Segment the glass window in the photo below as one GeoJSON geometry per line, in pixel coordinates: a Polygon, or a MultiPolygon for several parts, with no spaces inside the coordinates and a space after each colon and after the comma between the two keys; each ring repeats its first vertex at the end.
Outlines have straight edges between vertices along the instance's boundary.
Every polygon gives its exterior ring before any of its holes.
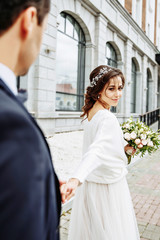
{"type": "Polygon", "coordinates": [[[78,41],[80,37],[80,30],[81,30],[78,23],[75,22],[74,29],[74,39],[76,39],[78,41]]]}
{"type": "Polygon", "coordinates": [[[59,20],[64,26],[61,25],[60,30],[58,27],[57,40],[57,65],[56,69],[57,73],[56,96],[56,110],[69,111],[80,111],[84,103],[84,79],[85,57],[85,37],[83,32],[80,26],[73,17],[63,12],[60,17],[64,20],[59,20]]]}
{"type": "Polygon", "coordinates": [[[66,17],[66,34],[72,37],[73,37],[74,28],[73,21],[74,21],[73,18],[68,15],[66,17]]]}
{"type": "Polygon", "coordinates": [[[16,79],[17,90],[21,89],[20,88],[20,77],[19,75],[16,79]]]}
{"type": "Polygon", "coordinates": [[[27,90],[27,75],[23,76],[17,76],[16,81],[17,90],[19,91],[20,90],[27,90]]]}
{"type": "Polygon", "coordinates": [[[106,64],[113,67],[117,68],[117,55],[115,50],[111,44],[109,43],[107,43],[106,46],[106,64]]]}
{"type": "Polygon", "coordinates": [[[147,69],[147,76],[146,91],[146,112],[149,112],[151,110],[150,107],[149,101],[151,94],[151,86],[150,82],[151,78],[151,74],[149,69],[147,69]]]}
{"type": "Polygon", "coordinates": [[[160,108],[160,78],[158,78],[158,89],[157,102],[157,107],[160,108]]]}
{"type": "MultiPolygon", "coordinates": [[[[118,68],[117,67],[117,55],[115,50],[111,44],[109,43],[107,43],[106,46],[106,64],[112,67],[118,68]]],[[[116,112],[116,110],[117,112],[116,107],[111,107],[111,112],[116,112]]]]}
{"type": "Polygon", "coordinates": [[[135,113],[136,111],[136,85],[137,71],[135,62],[132,60],[132,71],[131,75],[132,73],[131,80],[131,113],[135,113]]]}

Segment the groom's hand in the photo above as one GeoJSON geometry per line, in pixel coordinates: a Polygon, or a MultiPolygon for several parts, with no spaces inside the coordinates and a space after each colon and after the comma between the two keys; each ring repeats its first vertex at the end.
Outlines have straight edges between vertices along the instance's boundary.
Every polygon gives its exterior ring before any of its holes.
{"type": "Polygon", "coordinates": [[[73,178],[71,179],[67,182],[68,183],[62,185],[60,188],[61,193],[62,203],[64,203],[70,199],[75,195],[75,192],[77,188],[80,183],[78,179],[74,178],[73,178]]]}

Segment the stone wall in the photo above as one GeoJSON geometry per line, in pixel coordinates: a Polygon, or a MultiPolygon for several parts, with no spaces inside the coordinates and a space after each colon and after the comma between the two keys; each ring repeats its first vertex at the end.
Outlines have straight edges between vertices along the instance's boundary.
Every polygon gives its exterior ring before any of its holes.
{"type": "Polygon", "coordinates": [[[52,0],[51,9],[48,20],[48,25],[44,36],[40,54],[35,63],[30,70],[27,76],[21,79],[21,85],[28,87],[29,99],[26,105],[28,109],[37,119],[46,135],[51,135],[55,132],[72,131],[82,129],[81,125],[80,112],[59,112],[55,110],[56,86],[56,53],[57,35],[58,19],[61,12],[64,11],[73,16],[83,29],[85,35],[86,41],[85,74],[85,86],[88,85],[89,74],[94,67],[101,64],[105,64],[105,48],[107,42],[111,43],[116,51],[118,59],[118,67],[124,72],[126,79],[126,84],[123,96],[117,110],[117,114],[121,114],[120,121],[130,116],[131,74],[131,62],[133,58],[138,68],[137,76],[136,109],[135,118],[146,111],[146,99],[147,83],[146,81],[148,68],[151,74],[150,85],[150,94],[151,94],[149,106],[151,111],[157,107],[157,81],[158,75],[157,64],[155,61],[155,55],[158,51],[152,41],[150,40],[124,7],[117,1],[103,0],[99,1],[95,0],[57,0],[59,1],[52,0]]]}

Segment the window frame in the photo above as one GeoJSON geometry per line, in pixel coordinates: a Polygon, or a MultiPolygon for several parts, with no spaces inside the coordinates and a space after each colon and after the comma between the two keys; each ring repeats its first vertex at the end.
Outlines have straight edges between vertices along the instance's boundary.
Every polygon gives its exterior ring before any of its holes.
{"type": "Polygon", "coordinates": [[[118,64],[117,57],[117,53],[115,49],[112,45],[111,43],[107,42],[106,45],[106,52],[105,56],[107,61],[107,65],[109,65],[109,66],[117,68],[118,64]],[[110,49],[111,55],[112,55],[111,57],[111,58],[110,59],[107,55],[107,48],[110,49]],[[113,56],[112,54],[114,51],[114,54],[116,58],[115,59],[113,58],[112,57],[113,56]],[[112,63],[114,64],[109,64],[112,63]]]}
{"type": "Polygon", "coordinates": [[[64,109],[56,109],[56,111],[78,112],[82,110],[81,109],[84,103],[84,99],[85,77],[85,62],[86,44],[85,35],[82,28],[78,22],[76,21],[74,17],[73,17],[69,14],[65,12],[63,12],[59,15],[64,18],[64,31],[58,29],[58,31],[62,34],[63,34],[72,39],[78,43],[78,57],[77,62],[78,60],[77,73],[77,92],[76,94],[72,93],[69,93],[60,91],[56,91],[56,97],[58,93],[59,94],[71,96],[75,96],[76,98],[76,109],[64,109]],[[67,31],[66,26],[66,22],[68,18],[70,18],[72,22],[70,23],[73,24],[73,36],[68,35],[66,31],[67,31]],[[75,33],[76,30],[77,34],[78,35],[77,29],[79,32],[79,36],[78,41],[75,37],[74,39],[75,33]]]}
{"type": "MultiPolygon", "coordinates": [[[[118,64],[117,59],[117,53],[115,49],[112,45],[111,43],[107,42],[106,45],[106,52],[105,56],[107,61],[107,65],[111,67],[117,68],[118,64]],[[115,59],[107,57],[107,47],[110,51],[112,56],[110,57],[114,56],[112,54],[114,51],[114,55],[116,58],[115,59]],[[110,63],[114,63],[115,64],[110,64],[110,63]]],[[[117,112],[117,108],[112,106],[111,108],[111,112],[116,113],[117,112]]]]}
{"type": "MultiPolygon", "coordinates": [[[[137,88],[136,90],[137,80],[137,67],[135,62],[132,58],[131,76],[131,82],[134,81],[133,82],[134,90],[134,94],[133,98],[134,102],[132,103],[131,101],[130,104],[133,104],[133,112],[131,108],[130,112],[132,113],[136,113],[136,92],[137,88]],[[133,68],[134,65],[134,70],[133,68]]],[[[132,87],[132,83],[131,83],[131,87],[132,87]]]]}

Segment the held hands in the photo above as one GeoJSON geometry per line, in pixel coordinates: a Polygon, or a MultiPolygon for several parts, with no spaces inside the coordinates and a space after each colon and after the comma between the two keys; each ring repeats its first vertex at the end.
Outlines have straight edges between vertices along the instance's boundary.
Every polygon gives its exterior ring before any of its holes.
{"type": "Polygon", "coordinates": [[[80,183],[80,181],[78,179],[74,178],[70,179],[67,183],[61,185],[60,189],[61,193],[62,203],[64,203],[69,200],[69,199],[75,195],[75,192],[77,188],[80,183]]]}

